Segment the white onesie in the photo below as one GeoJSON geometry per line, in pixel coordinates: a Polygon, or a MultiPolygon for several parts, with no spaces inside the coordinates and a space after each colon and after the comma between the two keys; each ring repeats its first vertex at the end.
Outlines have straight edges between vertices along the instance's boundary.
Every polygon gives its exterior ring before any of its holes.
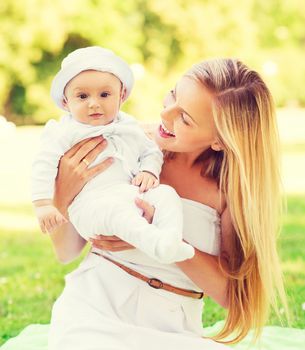
{"type": "Polygon", "coordinates": [[[139,195],[139,187],[131,185],[131,179],[140,171],[147,171],[153,173],[158,179],[163,161],[162,153],[154,142],[147,137],[134,118],[120,111],[118,115],[111,124],[98,126],[94,126],[78,122],[69,114],[63,116],[59,122],[51,120],[46,124],[42,137],[42,147],[33,163],[32,174],[32,200],[52,199],[54,194],[54,184],[57,173],[58,164],[61,156],[76,143],[86,138],[101,135],[107,140],[107,147],[89,167],[93,166],[111,156],[115,161],[111,166],[88,182],[74,199],[68,210],[70,220],[82,237],[87,240],[94,235],[115,235],[126,241],[161,263],[171,263],[191,258],[194,254],[194,248],[182,241],[182,229],[183,225],[181,200],[173,188],[166,185],[161,185],[144,193],[142,197],[156,208],[153,223],[149,224],[142,216],[141,212],[136,206],[134,201],[139,195]]]}

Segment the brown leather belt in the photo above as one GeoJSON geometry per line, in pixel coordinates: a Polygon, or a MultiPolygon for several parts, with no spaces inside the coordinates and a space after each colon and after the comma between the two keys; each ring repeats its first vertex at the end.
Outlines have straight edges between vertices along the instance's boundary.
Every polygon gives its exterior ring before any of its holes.
{"type": "Polygon", "coordinates": [[[173,286],[163,282],[160,280],[156,278],[149,278],[114,260],[104,255],[97,252],[92,251],[90,252],[101,257],[113,263],[122,269],[129,274],[145,282],[151,287],[157,289],[163,289],[170,292],[188,297],[194,298],[195,299],[199,299],[203,298],[204,294],[203,292],[199,292],[185,289],[173,286]]]}

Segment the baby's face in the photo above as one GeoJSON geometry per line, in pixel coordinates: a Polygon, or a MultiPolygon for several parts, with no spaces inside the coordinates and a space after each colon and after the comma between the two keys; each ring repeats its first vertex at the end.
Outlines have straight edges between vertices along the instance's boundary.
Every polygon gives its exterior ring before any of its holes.
{"type": "Polygon", "coordinates": [[[80,73],[71,80],[69,82],[66,86],[64,92],[65,97],[64,106],[66,110],[70,112],[73,117],[79,122],[96,126],[97,125],[106,125],[112,122],[118,114],[122,99],[122,85],[120,80],[111,73],[92,70],[88,70],[80,73]]]}

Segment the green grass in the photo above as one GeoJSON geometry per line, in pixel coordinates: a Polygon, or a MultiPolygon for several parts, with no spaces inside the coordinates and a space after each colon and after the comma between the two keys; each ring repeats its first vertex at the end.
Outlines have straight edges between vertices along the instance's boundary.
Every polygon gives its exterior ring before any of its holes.
{"type": "MultiPolygon", "coordinates": [[[[50,319],[51,307],[63,288],[64,284],[64,275],[77,266],[81,258],[74,262],[68,265],[62,265],[56,260],[50,240],[46,235],[41,234],[38,230],[34,231],[26,229],[22,232],[19,230],[0,230],[1,249],[0,254],[0,345],[9,338],[16,335],[27,325],[31,323],[48,323],[50,319]]],[[[32,210],[30,206],[13,208],[15,213],[17,218],[20,213],[24,214],[28,213],[32,215],[32,210]]],[[[12,213],[13,207],[5,208],[12,213]]],[[[5,207],[0,207],[1,213],[3,214],[5,207]]]]}
{"type": "MultiPolygon", "coordinates": [[[[7,229],[0,220],[0,239],[1,243],[0,258],[0,345],[9,338],[15,336],[27,325],[33,323],[49,323],[51,308],[53,303],[60,293],[64,285],[64,275],[76,267],[81,258],[69,265],[61,265],[56,261],[51,244],[48,237],[33,229],[32,225],[25,225],[26,229],[7,229]]],[[[305,301],[305,246],[304,242],[305,230],[305,197],[291,196],[288,200],[288,210],[285,216],[282,234],[280,240],[280,252],[282,260],[287,292],[292,318],[291,326],[299,328],[305,328],[305,311],[301,308],[305,301]]],[[[23,224],[17,221],[22,220],[27,216],[30,220],[33,216],[31,206],[14,206],[0,205],[0,212],[3,218],[8,215],[7,219],[15,218],[17,227],[23,224]]],[[[205,299],[204,326],[213,325],[216,321],[224,318],[224,311],[209,299],[205,299]]],[[[280,324],[274,315],[270,318],[270,324],[280,324]]]]}

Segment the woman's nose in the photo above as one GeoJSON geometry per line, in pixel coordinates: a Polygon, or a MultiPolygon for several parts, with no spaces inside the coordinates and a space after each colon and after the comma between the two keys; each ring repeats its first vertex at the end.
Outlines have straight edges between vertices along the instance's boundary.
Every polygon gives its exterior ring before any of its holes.
{"type": "Polygon", "coordinates": [[[168,105],[170,106],[165,106],[164,108],[161,112],[161,118],[165,120],[173,120],[174,118],[176,113],[175,112],[175,106],[173,105],[168,105]]]}

